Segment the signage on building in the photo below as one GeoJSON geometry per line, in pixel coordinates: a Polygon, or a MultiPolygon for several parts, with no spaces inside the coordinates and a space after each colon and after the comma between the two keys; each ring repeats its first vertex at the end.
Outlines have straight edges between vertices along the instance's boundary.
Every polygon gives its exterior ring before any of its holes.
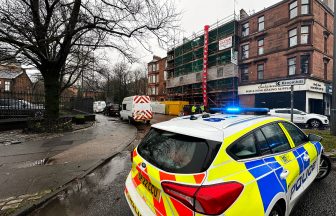
{"type": "Polygon", "coordinates": [[[238,65],[238,52],[236,51],[232,48],[231,49],[231,63],[236,64],[234,65],[238,65]]]}
{"type": "Polygon", "coordinates": [[[206,108],[208,105],[207,88],[207,82],[208,64],[208,54],[209,32],[209,25],[205,25],[207,26],[204,26],[204,49],[203,64],[202,81],[202,88],[203,100],[203,104],[206,108]]]}
{"type": "Polygon", "coordinates": [[[219,40],[218,44],[219,42],[218,48],[219,46],[219,50],[225,50],[223,49],[231,48],[232,46],[232,36],[219,40]]]}
{"type": "Polygon", "coordinates": [[[327,92],[325,84],[322,82],[312,80],[308,79],[303,79],[303,83],[302,85],[302,81],[298,81],[294,82],[293,80],[281,81],[262,84],[256,84],[252,85],[240,86],[238,88],[238,94],[241,95],[257,94],[266,93],[289,92],[291,91],[291,86],[290,88],[291,83],[297,83],[299,84],[294,84],[294,91],[308,91],[320,93],[325,93],[327,92]]]}
{"type": "Polygon", "coordinates": [[[278,86],[284,86],[299,85],[304,85],[305,83],[305,79],[296,79],[292,80],[287,80],[277,81],[276,84],[278,86]]]}

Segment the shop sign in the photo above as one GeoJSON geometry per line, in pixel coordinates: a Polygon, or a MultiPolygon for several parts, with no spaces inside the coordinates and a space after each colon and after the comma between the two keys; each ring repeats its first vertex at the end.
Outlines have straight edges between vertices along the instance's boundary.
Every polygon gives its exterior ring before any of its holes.
{"type": "Polygon", "coordinates": [[[265,93],[288,92],[291,91],[291,87],[289,86],[293,85],[294,87],[294,91],[309,91],[321,93],[326,93],[327,91],[326,86],[324,83],[317,81],[306,79],[300,79],[298,80],[287,80],[268,83],[251,85],[241,86],[238,87],[238,95],[243,95],[256,94],[265,93]]]}
{"type": "Polygon", "coordinates": [[[296,79],[292,80],[284,80],[276,82],[277,86],[284,86],[299,85],[303,85],[305,84],[305,80],[303,79],[296,79]]]}

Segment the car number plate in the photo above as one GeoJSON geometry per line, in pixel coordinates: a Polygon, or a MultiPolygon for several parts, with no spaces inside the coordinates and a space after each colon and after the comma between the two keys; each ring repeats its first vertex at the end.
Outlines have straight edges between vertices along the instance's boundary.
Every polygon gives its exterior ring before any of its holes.
{"type": "Polygon", "coordinates": [[[138,178],[140,181],[149,192],[154,196],[157,201],[161,200],[160,199],[160,197],[161,191],[152,184],[145,178],[143,176],[140,172],[138,175],[138,178]]]}

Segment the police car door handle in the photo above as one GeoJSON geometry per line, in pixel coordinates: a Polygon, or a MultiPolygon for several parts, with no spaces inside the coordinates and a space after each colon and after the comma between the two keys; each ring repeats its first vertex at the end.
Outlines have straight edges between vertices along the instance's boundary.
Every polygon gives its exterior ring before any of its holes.
{"type": "Polygon", "coordinates": [[[303,160],[307,162],[308,160],[309,162],[310,158],[308,154],[304,154],[303,159],[303,160]]]}
{"type": "Polygon", "coordinates": [[[281,180],[282,179],[286,179],[288,177],[289,173],[289,171],[285,169],[284,169],[282,173],[280,175],[281,180]]]}

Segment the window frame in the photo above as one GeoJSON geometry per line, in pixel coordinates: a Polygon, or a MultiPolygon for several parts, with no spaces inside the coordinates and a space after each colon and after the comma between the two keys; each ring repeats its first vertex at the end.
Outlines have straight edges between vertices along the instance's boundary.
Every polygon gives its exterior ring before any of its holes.
{"type": "Polygon", "coordinates": [[[290,29],[288,32],[288,44],[289,48],[294,47],[298,45],[298,31],[297,26],[296,28],[290,29]],[[291,45],[291,40],[294,39],[295,37],[295,41],[296,41],[294,45],[291,45]],[[294,31],[295,29],[295,35],[291,36],[291,32],[294,31]]]}
{"type": "Polygon", "coordinates": [[[249,44],[243,44],[241,47],[242,52],[241,59],[244,60],[249,58],[249,44]],[[243,49],[246,47],[247,47],[247,49],[243,49]],[[246,54],[248,55],[245,55],[246,54]]]}
{"type": "Polygon", "coordinates": [[[307,134],[302,131],[299,127],[294,124],[290,122],[284,121],[279,121],[279,123],[281,123],[286,131],[289,135],[293,142],[295,146],[294,148],[291,148],[295,150],[297,148],[302,146],[303,145],[304,145],[309,142],[307,135],[307,134]],[[285,126],[285,124],[289,124],[293,126],[299,131],[306,136],[307,140],[306,142],[302,143],[297,146],[296,145],[293,140],[292,137],[289,132],[285,126]]]}
{"type": "Polygon", "coordinates": [[[233,159],[239,162],[249,161],[259,159],[267,158],[283,154],[285,154],[292,151],[296,149],[298,147],[293,147],[290,145],[290,141],[285,133],[285,132],[281,126],[279,124],[285,121],[274,121],[269,123],[268,123],[258,127],[247,133],[243,136],[240,137],[228,146],[225,150],[228,155],[233,159]],[[273,151],[270,147],[271,153],[269,154],[260,154],[260,148],[258,142],[256,146],[257,152],[258,154],[259,152],[259,156],[252,157],[250,158],[240,159],[238,158],[230,152],[230,148],[238,142],[246,137],[252,133],[254,133],[254,137],[255,136],[255,132],[256,130],[260,130],[266,140],[267,143],[269,147],[269,145],[268,141],[261,129],[272,124],[276,124],[280,128],[288,142],[288,144],[290,148],[288,150],[276,153],[273,153],[273,151]]]}
{"type": "Polygon", "coordinates": [[[257,64],[257,80],[263,80],[264,79],[264,75],[265,65],[264,63],[260,64],[257,64]],[[262,77],[258,76],[261,74],[259,73],[262,73],[262,77]],[[259,67],[260,67],[261,65],[262,69],[261,71],[259,67]]]}
{"type": "Polygon", "coordinates": [[[261,56],[259,55],[264,55],[265,54],[264,47],[265,41],[263,37],[262,39],[258,39],[257,43],[258,47],[258,55],[261,56]],[[260,42],[262,42],[262,45],[260,45],[260,42]],[[260,52],[261,51],[263,52],[260,52]]]}
{"type": "Polygon", "coordinates": [[[261,32],[259,31],[264,31],[265,29],[265,16],[263,15],[261,16],[259,16],[258,19],[258,31],[261,32]],[[262,18],[262,21],[259,20],[262,18]]]}
{"type": "Polygon", "coordinates": [[[292,58],[288,58],[287,61],[287,68],[288,76],[292,76],[296,75],[296,68],[297,70],[296,63],[296,57],[290,57],[292,58]],[[294,66],[294,74],[290,74],[290,67],[293,66],[294,66]],[[294,64],[290,65],[290,61],[293,60],[294,60],[294,64]]]}
{"type": "Polygon", "coordinates": [[[224,68],[222,67],[218,67],[217,70],[217,78],[221,78],[224,77],[224,68]],[[219,76],[220,74],[221,72],[221,76],[219,76]]]}
{"type": "Polygon", "coordinates": [[[241,76],[240,78],[242,82],[248,82],[249,80],[249,69],[248,65],[244,65],[240,68],[241,72],[241,76]],[[243,77],[247,77],[247,79],[243,79],[243,77]],[[246,72],[247,70],[247,73],[245,73],[246,72]],[[243,72],[244,70],[244,73],[243,72]]]}
{"type": "Polygon", "coordinates": [[[303,74],[310,74],[310,55],[301,55],[300,58],[300,73],[303,74]],[[308,62],[304,64],[303,65],[302,61],[304,57],[307,57],[308,62]],[[307,67],[306,66],[307,70],[307,73],[304,73],[302,69],[303,67],[301,66],[306,65],[307,67]]]}
{"type": "Polygon", "coordinates": [[[11,82],[9,81],[4,81],[4,91],[6,92],[10,92],[11,90],[11,82]]]}
{"type": "Polygon", "coordinates": [[[304,25],[300,27],[300,44],[309,44],[310,42],[310,26],[308,25],[304,25]],[[307,42],[303,43],[303,38],[305,38],[306,36],[306,41],[307,42]],[[303,29],[307,29],[307,32],[303,32],[303,29]]]}
{"type": "Polygon", "coordinates": [[[293,1],[289,3],[289,19],[293,19],[299,15],[298,6],[298,1],[296,0],[297,1],[293,1]],[[296,16],[295,14],[292,18],[292,11],[296,10],[294,11],[296,11],[296,16]],[[296,4],[293,8],[292,5],[294,4],[296,4]]]}
{"type": "Polygon", "coordinates": [[[245,37],[249,35],[249,22],[245,22],[247,23],[242,24],[242,28],[241,33],[242,37],[245,37]]]}
{"type": "Polygon", "coordinates": [[[301,0],[301,15],[309,15],[310,13],[310,0],[307,0],[307,3],[303,3],[304,0],[301,0]],[[307,7],[307,13],[303,13],[303,8],[306,7],[307,7]]]}

